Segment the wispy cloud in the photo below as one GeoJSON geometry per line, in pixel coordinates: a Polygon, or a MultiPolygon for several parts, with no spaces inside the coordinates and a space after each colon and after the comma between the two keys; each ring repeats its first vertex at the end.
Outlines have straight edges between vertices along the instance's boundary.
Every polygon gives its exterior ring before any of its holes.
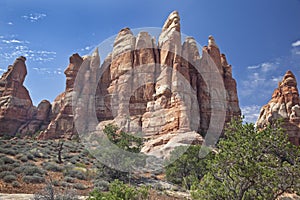
{"type": "Polygon", "coordinates": [[[16,39],[12,39],[8,40],[2,40],[2,43],[11,44],[12,43],[23,44],[28,43],[26,44],[30,43],[27,41],[23,41],[16,39]]]}
{"type": "Polygon", "coordinates": [[[32,14],[24,15],[21,17],[25,19],[25,20],[29,20],[31,22],[36,22],[46,17],[47,15],[44,13],[30,13],[32,14]]]}
{"type": "Polygon", "coordinates": [[[244,118],[245,122],[251,123],[255,123],[259,116],[260,112],[261,106],[257,105],[248,105],[250,106],[245,106],[241,107],[242,113],[243,116],[244,114],[245,120],[244,118]]]}
{"type": "Polygon", "coordinates": [[[299,47],[300,45],[300,40],[297,41],[293,43],[292,42],[292,47],[299,47]]]}
{"type": "Polygon", "coordinates": [[[20,56],[25,56],[28,60],[33,61],[42,62],[53,61],[56,56],[56,52],[43,49],[34,49],[30,47],[30,42],[29,42],[25,40],[21,40],[14,37],[14,34],[13,36],[5,37],[3,35],[2,40],[0,40],[1,47],[0,52],[0,58],[2,61],[11,62],[16,58],[20,56]]]}
{"type": "Polygon", "coordinates": [[[45,75],[45,74],[48,75],[62,75],[63,73],[63,72],[62,68],[40,68],[36,67],[31,69],[35,70],[38,74],[45,75]]]}
{"type": "Polygon", "coordinates": [[[94,49],[96,45],[89,45],[85,46],[85,47],[80,49],[80,51],[85,52],[89,52],[94,49]]]}
{"type": "Polygon", "coordinates": [[[277,62],[263,62],[265,63],[260,63],[262,64],[248,66],[247,69],[251,70],[255,70],[259,69],[263,72],[265,73],[267,72],[276,70],[278,68],[278,64],[280,63],[277,62]]]}
{"type": "Polygon", "coordinates": [[[253,104],[259,104],[263,102],[266,103],[271,97],[273,90],[277,87],[278,83],[281,79],[287,69],[286,70],[286,65],[281,59],[276,59],[275,61],[271,61],[265,62],[259,64],[248,66],[244,76],[241,80],[238,85],[239,95],[241,102],[247,102],[253,104]]]}
{"type": "Polygon", "coordinates": [[[6,24],[10,25],[13,25],[13,22],[9,22],[6,24]]]}
{"type": "Polygon", "coordinates": [[[246,68],[251,69],[257,69],[261,66],[259,65],[252,65],[254,66],[249,66],[246,68]]]}

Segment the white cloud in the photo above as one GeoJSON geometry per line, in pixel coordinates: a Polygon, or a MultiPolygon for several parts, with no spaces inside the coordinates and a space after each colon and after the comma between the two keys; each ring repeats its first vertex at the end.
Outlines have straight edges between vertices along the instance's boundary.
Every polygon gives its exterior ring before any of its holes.
{"type": "Polygon", "coordinates": [[[12,43],[23,44],[28,43],[26,44],[30,43],[27,41],[23,41],[15,39],[10,39],[12,40],[2,40],[2,43],[11,44],[12,43]]]}
{"type": "Polygon", "coordinates": [[[261,106],[257,105],[248,105],[250,106],[245,106],[241,107],[242,112],[242,116],[243,114],[245,118],[244,121],[250,123],[255,123],[259,116],[260,112],[261,106]]]}
{"type": "Polygon", "coordinates": [[[87,52],[85,51],[90,51],[95,48],[95,45],[91,45],[87,46],[83,48],[80,49],[80,51],[87,52]]]}
{"type": "Polygon", "coordinates": [[[272,81],[277,83],[281,81],[283,77],[284,76],[278,76],[276,77],[272,77],[272,81]]]}
{"type": "Polygon", "coordinates": [[[13,25],[13,22],[9,22],[6,24],[10,25],[13,25]]]}
{"type": "Polygon", "coordinates": [[[30,43],[27,41],[20,40],[13,37],[14,36],[9,36],[9,38],[7,38],[3,37],[1,41],[0,58],[2,60],[11,62],[16,58],[20,56],[25,56],[28,60],[33,61],[41,62],[45,62],[53,60],[56,56],[56,52],[52,51],[43,50],[37,49],[31,49],[29,45],[30,43]]]}
{"type": "Polygon", "coordinates": [[[246,68],[251,69],[256,69],[260,68],[260,65],[252,65],[254,66],[249,66],[246,68]]]}
{"type": "Polygon", "coordinates": [[[52,75],[59,75],[63,74],[61,68],[54,68],[56,69],[50,68],[38,68],[36,67],[31,69],[35,70],[38,74],[45,75],[43,74],[52,75]]]}
{"type": "Polygon", "coordinates": [[[260,63],[262,64],[248,66],[247,69],[252,70],[260,69],[261,71],[265,73],[267,72],[276,70],[278,67],[278,63],[276,62],[263,62],[265,63],[260,63]]]}
{"type": "Polygon", "coordinates": [[[296,47],[300,46],[300,40],[297,41],[293,43],[292,42],[292,47],[296,47]]]}
{"type": "Polygon", "coordinates": [[[276,70],[277,66],[276,63],[275,63],[265,62],[267,63],[262,63],[261,66],[263,72],[267,72],[271,71],[276,70]]]}
{"type": "Polygon", "coordinates": [[[43,13],[30,13],[32,14],[22,16],[22,18],[26,19],[24,20],[29,20],[31,22],[36,22],[46,17],[47,15],[43,13]]]}

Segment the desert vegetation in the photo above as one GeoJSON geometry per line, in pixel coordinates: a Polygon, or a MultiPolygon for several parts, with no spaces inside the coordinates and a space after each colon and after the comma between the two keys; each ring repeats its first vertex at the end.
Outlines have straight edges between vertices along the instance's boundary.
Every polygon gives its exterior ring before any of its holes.
{"type": "MultiPolygon", "coordinates": [[[[215,148],[194,145],[187,147],[179,146],[172,152],[164,170],[147,177],[140,174],[135,174],[131,172],[121,172],[98,162],[84,147],[80,142],[55,140],[39,141],[31,139],[5,138],[0,139],[0,174],[1,192],[14,193],[20,192],[29,193],[35,193],[35,199],[75,199],[80,195],[86,195],[89,200],[112,199],[154,199],[181,199],[185,197],[169,197],[178,192],[191,193],[191,199],[276,199],[286,193],[299,194],[300,178],[300,170],[299,166],[300,156],[300,149],[289,142],[287,137],[279,122],[274,123],[262,130],[258,130],[253,124],[243,123],[241,119],[231,122],[228,126],[224,135],[215,148]],[[168,188],[167,183],[173,186],[168,188]]],[[[111,124],[105,127],[104,132],[110,140],[121,149],[132,152],[140,152],[143,140],[121,131],[115,125],[111,124]]],[[[121,157],[117,153],[115,157],[121,157]]]]}

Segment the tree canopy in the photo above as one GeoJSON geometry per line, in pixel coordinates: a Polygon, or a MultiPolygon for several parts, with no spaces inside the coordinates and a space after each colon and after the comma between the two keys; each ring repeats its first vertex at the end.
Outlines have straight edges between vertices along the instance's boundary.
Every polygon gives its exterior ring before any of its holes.
{"type": "Polygon", "coordinates": [[[225,131],[225,138],[221,139],[217,145],[218,149],[216,154],[213,159],[208,161],[208,171],[198,184],[194,185],[194,191],[192,195],[194,199],[223,199],[221,200],[232,199],[242,200],[251,199],[264,199],[262,200],[274,199],[286,192],[297,192],[300,185],[300,174],[299,161],[300,153],[299,148],[290,143],[279,122],[274,123],[262,130],[257,130],[254,124],[250,123],[243,124],[241,119],[232,122],[225,131]]]}

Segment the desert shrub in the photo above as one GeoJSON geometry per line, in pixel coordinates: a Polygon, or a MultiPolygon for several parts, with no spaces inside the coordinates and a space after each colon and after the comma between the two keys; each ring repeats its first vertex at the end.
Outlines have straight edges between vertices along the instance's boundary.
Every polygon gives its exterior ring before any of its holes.
{"type": "Polygon", "coordinates": [[[13,175],[7,175],[3,177],[3,181],[7,183],[10,183],[17,180],[17,177],[13,175]]]}
{"type": "Polygon", "coordinates": [[[33,176],[27,175],[23,177],[22,180],[26,183],[32,183],[34,184],[43,183],[45,182],[45,178],[40,176],[35,175],[33,176]]]}
{"type": "Polygon", "coordinates": [[[0,178],[2,179],[6,176],[10,175],[15,176],[18,174],[12,171],[3,171],[1,172],[0,173],[0,178]]]}
{"type": "Polygon", "coordinates": [[[51,162],[46,162],[48,163],[44,163],[43,166],[44,169],[50,171],[57,172],[61,172],[63,171],[63,167],[60,166],[56,164],[51,162]]]}
{"type": "Polygon", "coordinates": [[[99,191],[107,191],[109,188],[109,182],[104,180],[95,180],[94,183],[94,188],[99,191]]]}
{"type": "Polygon", "coordinates": [[[35,174],[43,175],[44,173],[44,171],[40,169],[36,166],[24,166],[23,169],[23,174],[31,176],[35,174]]]}
{"type": "Polygon", "coordinates": [[[0,153],[1,153],[5,154],[14,156],[18,153],[14,150],[9,148],[0,148],[0,153]]]}
{"type": "Polygon", "coordinates": [[[31,176],[35,174],[42,175],[44,175],[44,171],[40,169],[36,166],[33,164],[28,162],[24,165],[19,167],[16,167],[13,171],[18,174],[22,174],[26,175],[31,176]]]}
{"type": "Polygon", "coordinates": [[[72,169],[71,170],[67,170],[64,172],[64,176],[68,176],[82,180],[86,180],[87,179],[86,175],[81,171],[72,169]]]}
{"type": "Polygon", "coordinates": [[[26,144],[26,141],[22,140],[18,140],[16,144],[17,145],[22,146],[26,144]]]}
{"type": "Polygon", "coordinates": [[[129,186],[118,180],[114,180],[109,186],[109,191],[107,192],[103,192],[96,190],[90,193],[88,200],[101,200],[105,199],[114,200],[143,200],[148,198],[149,192],[148,188],[144,187],[138,188],[129,186]]]}
{"type": "Polygon", "coordinates": [[[51,183],[55,186],[60,186],[62,184],[57,180],[55,180],[51,183]]]}
{"type": "Polygon", "coordinates": [[[21,185],[18,181],[14,181],[10,184],[15,188],[20,188],[21,186],[21,185]]]}
{"type": "Polygon", "coordinates": [[[69,182],[62,181],[61,184],[62,187],[67,188],[71,188],[73,186],[72,183],[67,183],[69,182]]]}
{"type": "Polygon", "coordinates": [[[64,176],[64,181],[68,182],[69,183],[74,183],[76,179],[75,179],[71,177],[66,176],[65,178],[64,176]]]}
{"type": "Polygon", "coordinates": [[[34,157],[37,158],[44,158],[45,157],[43,153],[40,151],[34,151],[33,154],[34,157]]]}
{"type": "Polygon", "coordinates": [[[6,148],[12,148],[12,145],[8,143],[6,144],[5,144],[1,147],[6,148]]]}
{"type": "Polygon", "coordinates": [[[23,158],[23,154],[18,154],[14,157],[19,160],[22,156],[23,158]]]}
{"type": "Polygon", "coordinates": [[[73,185],[74,188],[80,190],[84,190],[88,188],[88,187],[80,183],[77,183],[73,185]]]}
{"type": "Polygon", "coordinates": [[[15,167],[14,168],[13,164],[3,164],[1,165],[0,166],[0,171],[12,171],[15,167]]]}
{"type": "Polygon", "coordinates": [[[34,162],[34,156],[31,154],[27,154],[27,158],[30,160],[33,160],[34,162]]]}
{"type": "Polygon", "coordinates": [[[20,159],[20,161],[25,162],[29,161],[28,160],[27,156],[22,156],[20,159]]]}
{"type": "Polygon", "coordinates": [[[0,165],[3,164],[12,164],[16,162],[14,159],[4,156],[0,158],[0,165]]]}
{"type": "Polygon", "coordinates": [[[47,184],[47,185],[41,192],[34,194],[34,200],[79,200],[79,199],[73,190],[68,190],[64,193],[57,193],[54,188],[53,186],[53,182],[51,182],[47,184]]]}

